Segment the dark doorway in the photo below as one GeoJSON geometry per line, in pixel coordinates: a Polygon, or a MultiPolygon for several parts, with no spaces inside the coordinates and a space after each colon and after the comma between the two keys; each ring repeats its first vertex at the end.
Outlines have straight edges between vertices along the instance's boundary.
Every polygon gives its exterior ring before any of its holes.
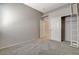
{"type": "Polygon", "coordinates": [[[61,17],[61,41],[65,41],[65,16],[63,17],[61,17]]]}

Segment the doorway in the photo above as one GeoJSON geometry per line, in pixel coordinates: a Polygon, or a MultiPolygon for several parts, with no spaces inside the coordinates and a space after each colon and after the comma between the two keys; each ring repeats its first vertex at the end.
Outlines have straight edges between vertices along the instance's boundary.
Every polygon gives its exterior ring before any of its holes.
{"type": "Polygon", "coordinates": [[[44,41],[48,41],[49,37],[49,33],[48,26],[48,17],[44,17],[41,21],[40,19],[40,38],[44,39],[44,41]]]}
{"type": "Polygon", "coordinates": [[[65,16],[63,17],[61,17],[61,41],[65,41],[65,16]]]}
{"type": "Polygon", "coordinates": [[[76,15],[74,15],[72,17],[70,17],[70,15],[61,17],[61,41],[70,41],[71,38],[74,40],[77,38],[77,18],[76,15]],[[73,35],[71,36],[71,35],[73,35]],[[72,19],[71,18],[72,18],[72,19]],[[71,26],[72,25],[72,26],[71,26]]]}

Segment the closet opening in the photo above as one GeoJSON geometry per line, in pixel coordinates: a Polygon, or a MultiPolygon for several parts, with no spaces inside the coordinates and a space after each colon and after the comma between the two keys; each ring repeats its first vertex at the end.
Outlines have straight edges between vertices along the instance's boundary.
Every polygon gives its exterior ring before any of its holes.
{"type": "Polygon", "coordinates": [[[71,40],[70,41],[71,38],[75,40],[77,37],[77,19],[76,15],[73,15],[72,17],[69,15],[61,17],[61,41],[66,41],[70,42],[71,40]],[[72,34],[72,38],[71,36],[72,34]],[[71,25],[72,25],[72,26],[71,27],[71,25]]]}

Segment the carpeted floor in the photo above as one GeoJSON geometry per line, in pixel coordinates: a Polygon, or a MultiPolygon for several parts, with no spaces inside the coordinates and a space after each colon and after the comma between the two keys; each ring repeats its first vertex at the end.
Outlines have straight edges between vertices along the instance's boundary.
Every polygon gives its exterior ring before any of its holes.
{"type": "Polygon", "coordinates": [[[38,40],[36,41],[30,41],[29,43],[25,43],[18,45],[6,48],[2,49],[0,49],[0,55],[79,55],[79,49],[77,48],[75,48],[69,47],[69,43],[65,42],[59,42],[51,40],[47,42],[43,42],[38,40]]]}

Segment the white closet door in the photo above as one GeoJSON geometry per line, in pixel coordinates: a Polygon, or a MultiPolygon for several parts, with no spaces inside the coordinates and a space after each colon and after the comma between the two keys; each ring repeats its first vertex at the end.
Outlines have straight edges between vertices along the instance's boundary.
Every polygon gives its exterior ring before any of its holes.
{"type": "Polygon", "coordinates": [[[75,40],[76,40],[77,36],[77,23],[76,19],[77,21],[76,16],[74,16],[74,18],[73,16],[71,20],[71,17],[66,17],[65,22],[65,41],[70,41],[71,37],[71,32],[72,34],[72,39],[75,40]],[[71,25],[72,23],[72,27],[71,25]],[[72,21],[72,22],[71,23],[71,21],[72,21]]]}

